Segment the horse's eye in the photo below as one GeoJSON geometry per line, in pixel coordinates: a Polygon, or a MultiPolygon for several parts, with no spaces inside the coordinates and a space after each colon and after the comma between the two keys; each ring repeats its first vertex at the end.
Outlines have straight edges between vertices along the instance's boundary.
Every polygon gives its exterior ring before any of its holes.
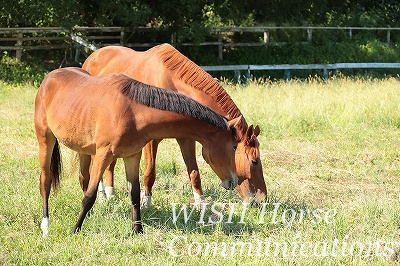
{"type": "Polygon", "coordinates": [[[237,145],[234,145],[233,148],[234,151],[236,151],[237,147],[237,145]]]}
{"type": "Polygon", "coordinates": [[[257,165],[258,164],[258,160],[254,159],[251,160],[251,161],[253,165],[257,165]]]}

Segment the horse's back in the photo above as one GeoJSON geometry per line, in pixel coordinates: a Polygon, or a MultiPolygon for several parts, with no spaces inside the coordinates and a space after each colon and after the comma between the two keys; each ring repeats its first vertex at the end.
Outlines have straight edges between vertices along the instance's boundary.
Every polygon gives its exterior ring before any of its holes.
{"type": "Polygon", "coordinates": [[[91,101],[95,98],[103,98],[110,94],[112,95],[121,94],[120,87],[131,79],[123,74],[112,74],[98,77],[90,75],[86,70],[75,67],[68,67],[54,70],[46,75],[37,93],[42,95],[46,94],[45,98],[49,99],[57,95],[65,101],[67,101],[70,96],[74,101],[81,100],[91,101]]]}
{"type": "Polygon", "coordinates": [[[87,58],[82,66],[83,69],[87,71],[92,75],[97,76],[101,75],[103,73],[101,73],[105,65],[112,61],[116,58],[120,57],[120,54],[127,51],[129,48],[114,46],[109,46],[102,48],[94,52],[87,58]]]}
{"type": "Polygon", "coordinates": [[[122,73],[126,74],[127,69],[132,69],[136,67],[137,63],[141,62],[144,58],[148,57],[148,52],[138,52],[126,47],[116,46],[106,46],[92,53],[85,61],[82,67],[84,69],[94,76],[98,76],[106,74],[117,73],[122,73]]]}
{"type": "Polygon", "coordinates": [[[69,84],[83,80],[84,80],[91,75],[88,72],[80,68],[74,67],[69,67],[65,68],[62,68],[54,70],[48,73],[44,78],[39,88],[37,94],[36,99],[37,105],[41,100],[46,100],[47,102],[53,98],[57,93],[64,88],[69,86],[69,84]]]}
{"type": "Polygon", "coordinates": [[[82,67],[84,69],[88,71],[91,75],[96,76],[115,73],[121,73],[139,81],[156,86],[165,87],[159,80],[164,80],[166,70],[164,66],[157,57],[158,52],[162,49],[166,48],[170,44],[162,44],[145,51],[136,51],[127,47],[115,46],[107,46],[95,51],[87,58],[82,67]]]}
{"type": "Polygon", "coordinates": [[[111,134],[113,128],[115,128],[118,114],[130,107],[130,101],[122,94],[120,85],[130,79],[124,75],[110,75],[99,77],[93,77],[84,70],[77,68],[61,68],[53,71],[47,74],[38,91],[35,106],[35,124],[48,127],[61,142],[72,149],[84,153],[93,154],[95,145],[95,137],[100,129],[111,134]]]}

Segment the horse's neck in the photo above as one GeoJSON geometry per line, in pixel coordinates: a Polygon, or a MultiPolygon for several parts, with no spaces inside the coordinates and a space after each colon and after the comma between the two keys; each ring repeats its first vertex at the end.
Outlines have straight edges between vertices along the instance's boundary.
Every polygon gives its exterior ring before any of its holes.
{"type": "Polygon", "coordinates": [[[142,111],[135,118],[135,124],[141,135],[145,135],[149,140],[153,139],[174,138],[183,138],[197,141],[204,145],[208,140],[211,134],[223,130],[208,122],[204,121],[188,116],[152,108],[148,108],[148,112],[144,116],[142,111]]]}
{"type": "Polygon", "coordinates": [[[224,110],[219,102],[215,100],[212,96],[208,94],[203,91],[199,90],[188,84],[183,81],[176,78],[171,78],[170,81],[168,79],[164,79],[164,82],[168,82],[171,84],[173,84],[174,90],[189,97],[206,106],[207,106],[219,114],[223,116],[229,116],[228,112],[224,110]]]}
{"type": "MultiPolygon", "coordinates": [[[[228,94],[223,95],[223,97],[212,96],[201,90],[197,89],[181,80],[175,79],[174,81],[172,78],[172,82],[176,88],[176,91],[185,95],[210,108],[219,114],[225,117],[229,120],[236,118],[242,115],[240,110],[237,107],[228,94]]],[[[245,134],[248,126],[244,116],[237,125],[236,130],[238,130],[240,134],[245,134]]]]}
{"type": "Polygon", "coordinates": [[[197,72],[194,78],[181,77],[177,70],[164,71],[164,77],[161,77],[166,84],[171,83],[175,90],[209,107],[221,115],[229,118],[230,120],[238,117],[242,115],[241,112],[229,95],[222,86],[201,69],[199,69],[199,76],[196,78],[197,72]]]}

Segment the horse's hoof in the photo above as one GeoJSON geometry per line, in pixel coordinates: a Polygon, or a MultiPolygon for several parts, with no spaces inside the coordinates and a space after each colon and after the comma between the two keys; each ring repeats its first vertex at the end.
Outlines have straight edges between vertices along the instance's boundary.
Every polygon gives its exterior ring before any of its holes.
{"type": "Polygon", "coordinates": [[[48,234],[48,230],[50,222],[48,217],[44,217],[42,220],[41,224],[41,228],[43,233],[43,238],[46,238],[48,234]]]}
{"type": "Polygon", "coordinates": [[[190,201],[190,206],[194,209],[198,211],[200,211],[202,209],[202,205],[205,204],[207,204],[207,202],[204,196],[203,195],[198,198],[192,198],[190,201]]]}
{"type": "Polygon", "coordinates": [[[146,197],[145,192],[141,192],[141,207],[142,209],[146,209],[150,208],[151,204],[151,195],[146,197]]]}
{"type": "Polygon", "coordinates": [[[114,187],[110,186],[106,186],[105,189],[105,193],[107,200],[111,200],[115,198],[115,191],[114,187]]]}
{"type": "Polygon", "coordinates": [[[71,231],[72,234],[74,234],[78,233],[81,229],[80,227],[74,227],[71,231]]]}
{"type": "Polygon", "coordinates": [[[104,203],[106,201],[107,197],[105,191],[99,191],[98,194],[98,199],[99,203],[104,203]]]}
{"type": "Polygon", "coordinates": [[[143,234],[143,228],[141,224],[139,223],[137,223],[133,225],[132,230],[133,234],[143,234]]]}

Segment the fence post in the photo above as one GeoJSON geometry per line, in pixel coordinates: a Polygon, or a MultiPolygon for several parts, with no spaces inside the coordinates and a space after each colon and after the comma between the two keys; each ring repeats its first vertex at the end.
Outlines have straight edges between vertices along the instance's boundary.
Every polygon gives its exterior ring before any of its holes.
{"type": "Polygon", "coordinates": [[[73,45],[75,46],[75,52],[74,63],[79,64],[77,65],[81,64],[79,62],[80,45],[78,44],[73,45]]]}
{"type": "Polygon", "coordinates": [[[285,69],[284,72],[284,79],[285,81],[289,81],[291,79],[290,74],[290,69],[285,69]]]}
{"type": "Polygon", "coordinates": [[[18,38],[16,45],[17,46],[16,55],[16,59],[19,61],[21,61],[22,53],[22,44],[23,32],[22,34],[21,32],[17,34],[17,38],[18,38]]]}
{"type": "Polygon", "coordinates": [[[267,45],[269,42],[269,31],[267,30],[265,31],[264,32],[264,43],[267,45]]]}
{"type": "Polygon", "coordinates": [[[240,71],[238,70],[234,70],[234,83],[237,84],[241,84],[240,71]]]}
{"type": "Polygon", "coordinates": [[[352,37],[352,29],[349,29],[349,38],[351,41],[352,37]]]}
{"type": "Polygon", "coordinates": [[[251,74],[250,73],[250,66],[249,66],[245,74],[246,79],[246,83],[249,83],[250,81],[251,74]]]}
{"type": "Polygon", "coordinates": [[[221,61],[223,60],[223,49],[222,36],[221,31],[218,31],[218,43],[219,41],[218,50],[218,56],[221,61]]]}
{"type": "Polygon", "coordinates": [[[323,71],[323,75],[325,79],[328,79],[329,77],[329,70],[326,68],[324,68],[323,71]]]}
{"type": "Polygon", "coordinates": [[[390,46],[390,30],[387,30],[387,46],[390,46]]]}
{"type": "Polygon", "coordinates": [[[174,48],[176,45],[176,32],[173,32],[171,35],[171,44],[174,48]]]}
{"type": "Polygon", "coordinates": [[[310,42],[311,44],[312,40],[312,29],[311,28],[307,28],[308,42],[310,42]]]}
{"type": "Polygon", "coordinates": [[[125,45],[125,32],[124,28],[122,28],[120,34],[120,45],[123,46],[125,45]]]}

